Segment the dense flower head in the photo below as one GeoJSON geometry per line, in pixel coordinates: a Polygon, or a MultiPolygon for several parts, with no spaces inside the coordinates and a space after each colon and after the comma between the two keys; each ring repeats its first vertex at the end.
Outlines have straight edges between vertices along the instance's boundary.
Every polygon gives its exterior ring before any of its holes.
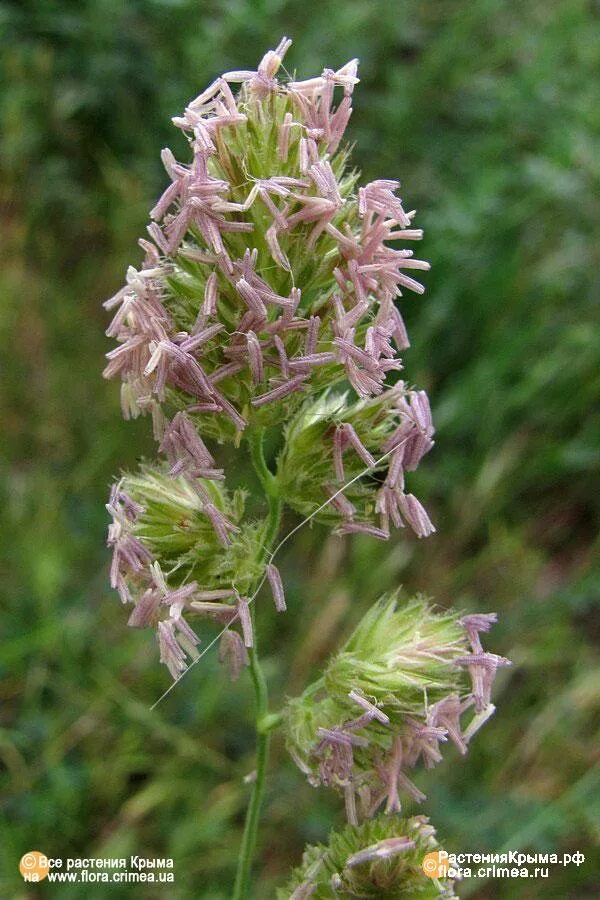
{"type": "MultiPolygon", "coordinates": [[[[119,528],[113,542],[114,571],[122,575],[132,585],[140,577],[149,577],[147,565],[140,573],[119,550],[123,542],[133,540],[142,548],[147,559],[158,560],[165,572],[175,569],[178,582],[196,581],[203,590],[231,585],[231,578],[246,578],[249,583],[260,570],[260,538],[258,525],[244,522],[245,493],[239,489],[230,494],[221,483],[188,479],[181,475],[172,478],[164,465],[142,464],[137,474],[124,474],[115,487],[108,508],[119,528]],[[132,516],[123,515],[123,497],[135,504],[132,516]],[[246,559],[246,566],[240,571],[238,557],[246,559]]],[[[237,580],[238,589],[246,586],[237,580]]]]}
{"type": "Polygon", "coordinates": [[[351,400],[346,392],[327,391],[316,399],[307,401],[286,428],[285,448],[277,471],[288,504],[304,516],[319,510],[315,517],[319,521],[336,524],[339,533],[365,532],[384,539],[389,536],[390,526],[402,527],[407,523],[419,537],[428,536],[434,529],[426,512],[414,496],[405,491],[405,472],[415,469],[423,455],[432,448],[433,428],[426,392],[409,390],[403,382],[399,382],[375,398],[351,400]],[[369,479],[359,479],[366,467],[370,468],[369,479]],[[331,497],[329,505],[322,506],[331,497]]]}
{"type": "MultiPolygon", "coordinates": [[[[170,474],[167,465],[155,466],[143,464],[137,474],[124,475],[113,487],[107,508],[114,519],[109,530],[109,544],[112,548],[111,583],[119,592],[123,602],[134,604],[128,623],[134,627],[156,627],[162,656],[175,678],[188,667],[184,657],[173,663],[178,644],[185,644],[185,652],[200,642],[188,622],[189,617],[205,616],[227,626],[239,620],[243,629],[247,622],[244,613],[244,596],[263,571],[261,524],[244,521],[244,492],[238,489],[231,496],[220,482],[170,474]]],[[[230,635],[223,640],[222,658],[231,663],[232,674],[236,675],[235,638],[230,635]]]]}
{"type": "Polygon", "coordinates": [[[394,299],[405,289],[422,292],[423,288],[408,272],[430,267],[399,244],[421,238],[421,231],[410,228],[413,212],[405,212],[396,192],[399,182],[380,179],[357,189],[358,173],[347,168],[348,152],[341,143],[351,113],[352,93],[358,81],[356,60],[307,81],[277,80],[276,74],[290,42],[286,40],[267,55],[254,74],[247,71],[224,73],[173,121],[188,139],[192,159],[181,164],[168,149],[161,155],[171,182],[152,210],[148,238],[141,241],[146,257],[140,269],[129,268],[125,287],[105,304],[117,311],[107,333],[119,343],[108,355],[107,377],[120,376],[123,382],[123,409],[126,417],[161,407],[169,416],[184,409],[201,433],[235,441],[249,425],[285,420],[306,396],[338,382],[349,381],[360,398],[384,392],[388,373],[402,368],[397,353],[409,345],[394,299]],[[241,84],[235,97],[230,84],[241,84]]]}
{"type": "Polygon", "coordinates": [[[398,592],[382,598],[364,616],[342,649],[331,659],[323,675],[299,697],[288,701],[286,713],[287,749],[312,784],[322,783],[344,792],[349,821],[374,812],[385,802],[387,811],[400,810],[400,792],[405,792],[418,802],[425,798],[405,773],[420,763],[429,768],[442,760],[441,746],[450,740],[464,754],[473,734],[494,711],[489,696],[495,670],[509,662],[474,645],[470,632],[479,640],[473,621],[485,618],[489,628],[489,617],[460,617],[455,611],[436,611],[422,595],[400,606],[398,592]],[[469,710],[475,709],[467,725],[464,720],[469,710]]]}
{"type": "Polygon", "coordinates": [[[436,879],[425,876],[422,866],[424,857],[438,848],[434,829],[424,815],[407,818],[380,815],[357,826],[349,825],[339,832],[332,832],[327,844],[306,847],[301,865],[293,873],[288,885],[277,893],[278,900],[333,900],[344,897],[385,898],[392,900],[409,897],[455,899],[452,880],[447,878],[436,879]]]}

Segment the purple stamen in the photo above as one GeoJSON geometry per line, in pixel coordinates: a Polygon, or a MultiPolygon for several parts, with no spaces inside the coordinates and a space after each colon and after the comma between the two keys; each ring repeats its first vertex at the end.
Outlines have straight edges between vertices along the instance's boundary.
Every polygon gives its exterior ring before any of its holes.
{"type": "Polygon", "coordinates": [[[292,393],[299,389],[301,385],[305,382],[306,376],[302,374],[294,377],[266,393],[252,399],[251,402],[253,406],[258,407],[282,399],[292,393]]]}
{"type": "Polygon", "coordinates": [[[279,571],[276,566],[271,563],[267,565],[266,570],[267,577],[270,585],[276,609],[279,612],[283,612],[287,610],[282,580],[279,571]]]}
{"type": "Polygon", "coordinates": [[[237,604],[237,609],[242,631],[245,646],[249,648],[253,647],[253,629],[248,600],[244,597],[238,597],[237,604]]]}
{"type": "Polygon", "coordinates": [[[334,533],[338,535],[342,535],[358,533],[365,534],[381,540],[388,540],[390,536],[388,531],[363,522],[346,522],[335,529],[334,533]]]}
{"type": "Polygon", "coordinates": [[[383,724],[389,724],[389,717],[355,690],[351,690],[348,695],[348,696],[364,710],[372,714],[372,717],[383,724]]]}
{"type": "Polygon", "coordinates": [[[231,680],[236,682],[243,668],[249,664],[249,659],[246,647],[239,634],[235,631],[231,629],[227,629],[223,633],[220,639],[218,657],[220,662],[228,665],[231,680]]]}
{"type": "Polygon", "coordinates": [[[376,465],[376,461],[363,444],[357,434],[353,426],[348,423],[346,423],[341,426],[349,442],[366,466],[372,468],[376,465]]]}
{"type": "Polygon", "coordinates": [[[346,866],[351,868],[366,863],[376,862],[383,859],[388,859],[392,858],[400,853],[405,852],[415,847],[415,841],[407,837],[395,837],[383,840],[375,844],[361,850],[349,857],[346,861],[346,866]]]}

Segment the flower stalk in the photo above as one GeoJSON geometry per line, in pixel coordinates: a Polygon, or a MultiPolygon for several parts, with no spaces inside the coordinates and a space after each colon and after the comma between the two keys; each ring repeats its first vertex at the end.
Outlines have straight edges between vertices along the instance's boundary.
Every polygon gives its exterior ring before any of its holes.
{"type": "MultiPolygon", "coordinates": [[[[260,813],[265,793],[271,731],[280,721],[279,717],[270,713],[268,687],[259,659],[256,632],[254,603],[251,612],[254,634],[254,644],[249,650],[249,666],[255,692],[256,734],[256,773],[252,786],[252,791],[246,817],[233,894],[233,900],[242,900],[247,896],[256,844],[260,813]]],[[[265,527],[264,546],[265,559],[270,557],[280,526],[282,505],[276,489],[276,481],[267,466],[264,455],[264,428],[249,436],[252,460],[257,474],[265,490],[269,508],[265,527]]]]}

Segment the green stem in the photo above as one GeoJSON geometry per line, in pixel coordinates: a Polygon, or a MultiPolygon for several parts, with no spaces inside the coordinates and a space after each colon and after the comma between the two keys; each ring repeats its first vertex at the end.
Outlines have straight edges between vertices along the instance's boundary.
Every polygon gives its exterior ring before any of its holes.
{"type": "MultiPolygon", "coordinates": [[[[265,790],[270,738],[270,734],[276,718],[269,714],[268,688],[259,660],[257,645],[256,627],[253,627],[254,633],[254,646],[249,649],[250,670],[255,690],[256,706],[257,753],[256,762],[256,775],[247,812],[233,895],[233,900],[243,900],[247,897],[256,842],[259,818],[265,790]]],[[[265,563],[271,551],[279,529],[281,514],[281,500],[278,495],[276,479],[270,471],[264,458],[263,445],[264,430],[260,429],[249,435],[248,440],[253,464],[267,497],[269,510],[264,532],[263,551],[265,563]]],[[[252,621],[255,626],[254,604],[251,608],[252,621]]]]}
{"type": "MultiPolygon", "coordinates": [[[[277,494],[277,480],[266,464],[263,442],[264,436],[264,427],[253,431],[247,438],[250,450],[252,462],[256,473],[262,485],[269,500],[275,499],[277,494]]],[[[269,507],[269,516],[266,525],[265,542],[268,546],[269,539],[273,539],[274,535],[269,532],[273,526],[278,527],[279,521],[279,515],[274,523],[272,520],[272,506],[270,502],[269,507]]]]}

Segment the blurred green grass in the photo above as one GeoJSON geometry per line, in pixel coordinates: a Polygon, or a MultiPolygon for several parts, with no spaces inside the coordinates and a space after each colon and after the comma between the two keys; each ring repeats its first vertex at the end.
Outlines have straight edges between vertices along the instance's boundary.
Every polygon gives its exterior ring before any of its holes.
{"type": "MultiPolygon", "coordinates": [[[[431,815],[447,850],[584,850],[586,865],[553,871],[548,882],[465,884],[460,893],[480,897],[595,897],[599,882],[593,862],[600,834],[598,742],[598,468],[600,343],[597,336],[600,107],[597,102],[600,32],[597,4],[581,0],[506,2],[339,0],[309,8],[298,0],[195,2],[186,0],[0,2],[0,123],[2,447],[1,569],[3,603],[0,759],[3,774],[0,895],[10,897],[39,896],[18,883],[17,860],[34,847],[54,856],[173,856],[176,869],[176,893],[150,893],[142,886],[110,891],[110,896],[228,898],[247,796],[241,777],[253,767],[252,696],[246,679],[231,688],[210,653],[156,712],[148,708],[167,685],[151,635],[126,629],[124,611],[107,587],[105,494],[112,475],[152,449],[146,422],[121,422],[116,388],[100,378],[106,319],[99,302],[118,287],[164,178],[157,153],[165,144],[182,149],[168,120],[218,72],[250,65],[285,32],[295,39],[287,61],[303,77],[358,55],[362,70],[350,132],[365,177],[400,177],[408,207],[416,206],[426,233],[422,254],[433,262],[426,296],[403,303],[413,343],[406,360],[411,379],[430,390],[439,435],[435,450],[412,482],[432,509],[439,533],[424,543],[401,537],[386,547],[360,538],[343,544],[316,527],[299,533],[281,557],[291,611],[277,622],[265,603],[258,620],[275,700],[302,686],[370,602],[391,585],[426,591],[440,603],[501,613],[492,648],[515,660],[496,690],[497,713],[464,761],[453,755],[420,782],[430,796],[421,811],[431,815]]],[[[308,841],[320,840],[341,814],[336,802],[306,786],[276,740],[255,898],[270,897],[308,841]]]]}

